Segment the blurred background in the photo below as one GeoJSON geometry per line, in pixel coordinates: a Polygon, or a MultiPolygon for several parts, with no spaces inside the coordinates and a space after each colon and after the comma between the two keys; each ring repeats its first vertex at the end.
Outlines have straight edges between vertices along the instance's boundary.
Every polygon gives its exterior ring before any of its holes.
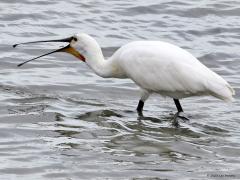
{"type": "Polygon", "coordinates": [[[240,147],[240,105],[239,101],[240,73],[239,53],[240,37],[240,2],[236,0],[206,0],[202,1],[180,0],[119,1],[73,0],[66,1],[62,0],[1,0],[0,5],[0,135],[0,179],[58,179],[177,179],[209,179],[217,175],[223,175],[229,179],[239,179],[240,147]],[[58,48],[64,44],[49,43],[23,46],[13,49],[12,45],[16,43],[38,40],[64,38],[80,32],[84,32],[94,36],[101,46],[105,57],[111,56],[116,49],[129,42],[136,40],[158,40],[170,42],[189,51],[203,63],[226,79],[236,90],[235,103],[227,104],[211,97],[201,97],[189,98],[182,100],[182,105],[190,121],[180,121],[180,127],[176,128],[172,126],[171,120],[176,110],[172,99],[153,95],[146,103],[144,113],[145,117],[140,121],[135,110],[139,99],[139,90],[130,80],[106,79],[98,77],[83,63],[69,55],[61,53],[47,56],[18,68],[17,64],[41,54],[58,48]]]}

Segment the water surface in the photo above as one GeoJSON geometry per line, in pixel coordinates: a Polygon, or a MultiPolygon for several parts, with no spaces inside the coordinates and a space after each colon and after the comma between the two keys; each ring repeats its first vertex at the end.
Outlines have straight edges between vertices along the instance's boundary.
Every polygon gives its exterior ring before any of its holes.
{"type": "Polygon", "coordinates": [[[68,179],[210,179],[222,175],[227,179],[240,179],[239,169],[240,159],[240,111],[239,96],[240,66],[239,62],[240,28],[240,3],[236,0],[231,1],[223,0],[190,1],[186,0],[177,1],[165,0],[161,1],[151,0],[145,2],[138,0],[132,2],[128,1],[62,0],[35,0],[1,0],[0,5],[0,69],[0,179],[68,179]],[[171,121],[176,109],[172,100],[154,95],[146,103],[144,114],[145,118],[139,119],[135,110],[139,97],[138,88],[129,80],[105,79],[98,77],[83,63],[68,55],[60,54],[45,57],[17,69],[18,63],[58,47],[62,44],[43,44],[20,47],[14,50],[11,45],[18,42],[67,37],[77,32],[85,32],[95,37],[103,49],[104,54],[107,58],[121,45],[134,40],[160,40],[173,43],[189,51],[203,63],[222,76],[236,89],[235,103],[227,104],[211,97],[189,98],[182,101],[183,108],[190,121],[180,121],[180,128],[173,127],[171,121]]]}

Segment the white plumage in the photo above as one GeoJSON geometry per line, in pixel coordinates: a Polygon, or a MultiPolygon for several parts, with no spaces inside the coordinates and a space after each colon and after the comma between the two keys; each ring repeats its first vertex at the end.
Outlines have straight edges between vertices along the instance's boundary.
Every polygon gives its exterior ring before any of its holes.
{"type": "Polygon", "coordinates": [[[234,91],[226,81],[214,72],[209,69],[188,52],[174,45],[165,42],[155,41],[136,41],[128,44],[119,49],[109,60],[121,68],[121,73],[124,74],[131,79],[139,86],[149,92],[153,92],[158,93],[164,96],[168,96],[177,99],[183,98],[196,95],[210,95],[226,101],[231,101],[234,91]]]}
{"type": "Polygon", "coordinates": [[[77,35],[79,42],[71,44],[74,48],[85,53],[81,53],[86,57],[86,62],[99,76],[106,77],[127,78],[131,79],[146,92],[153,93],[158,93],[164,96],[168,96],[177,99],[185,98],[190,96],[205,95],[210,95],[226,101],[231,101],[233,100],[232,96],[234,91],[228,83],[224,79],[208,68],[199,61],[192,55],[184,49],[168,43],[159,41],[138,41],[132,42],[123,46],[114,53],[109,59],[105,60],[102,54],[101,49],[96,41],[91,37],[85,34],[77,35]]]}
{"type": "MultiPolygon", "coordinates": [[[[182,110],[179,100],[180,99],[192,96],[210,95],[225,101],[232,101],[233,99],[234,91],[228,83],[224,79],[204,65],[188,52],[181,48],[165,42],[157,41],[138,41],[127,44],[118,49],[109,59],[105,60],[100,47],[96,41],[89,35],[81,33],[69,38],[69,46],[53,52],[65,51],[72,54],[81,60],[86,62],[87,64],[96,74],[105,78],[128,78],[134,81],[142,90],[142,96],[137,109],[141,112],[145,101],[151,93],[157,93],[163,96],[167,96],[173,98],[179,112],[183,111],[182,110]]],[[[62,40],[50,40],[55,42],[62,40]]],[[[63,42],[67,42],[65,38],[63,42]]],[[[40,42],[47,42],[45,41],[37,41],[40,42]]]]}

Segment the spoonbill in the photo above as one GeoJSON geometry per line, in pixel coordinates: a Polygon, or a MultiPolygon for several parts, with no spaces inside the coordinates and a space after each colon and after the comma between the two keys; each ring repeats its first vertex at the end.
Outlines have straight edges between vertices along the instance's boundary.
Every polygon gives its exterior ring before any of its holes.
{"type": "Polygon", "coordinates": [[[174,117],[180,117],[179,113],[184,112],[179,100],[180,99],[192,96],[198,96],[209,95],[225,101],[232,101],[235,93],[233,89],[224,79],[201,63],[200,61],[187,51],[175,45],[166,42],[158,41],[137,41],[131,42],[121,47],[110,57],[106,60],[103,55],[101,48],[95,39],[89,35],[84,33],[80,33],[71,37],[63,39],[53,40],[36,41],[17,44],[13,45],[13,48],[21,44],[52,42],[68,42],[67,46],[51,52],[47,53],[24,62],[18,65],[19,66],[31,61],[47,55],[58,52],[66,52],[71,54],[83,62],[85,62],[96,74],[104,78],[129,78],[139,86],[141,90],[141,97],[137,106],[137,112],[142,115],[144,104],[152,93],[157,93],[163,96],[172,98],[177,108],[177,112],[174,117]]]}

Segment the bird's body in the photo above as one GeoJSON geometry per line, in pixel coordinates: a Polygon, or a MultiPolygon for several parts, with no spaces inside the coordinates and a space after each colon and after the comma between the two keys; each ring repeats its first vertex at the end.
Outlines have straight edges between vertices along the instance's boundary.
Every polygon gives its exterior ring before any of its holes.
{"type": "Polygon", "coordinates": [[[169,43],[158,41],[135,41],[124,46],[117,50],[107,61],[110,61],[112,67],[115,67],[112,74],[114,77],[121,78],[127,78],[131,79],[140,87],[144,90],[150,93],[158,93],[164,96],[168,96],[177,99],[185,98],[190,96],[207,95],[211,95],[226,101],[231,101],[232,97],[233,91],[229,84],[221,77],[209,69],[188,52],[183,49],[169,43]]]}
{"type": "MultiPolygon", "coordinates": [[[[142,113],[145,100],[148,98],[151,93],[157,93],[163,96],[167,96],[173,98],[179,112],[183,111],[179,101],[180,99],[192,96],[210,95],[225,101],[232,101],[233,99],[234,91],[228,83],[224,79],[208,68],[187,51],[169,43],[158,41],[136,41],[125,45],[120,48],[108,59],[105,60],[100,47],[94,38],[86,34],[81,33],[69,38],[60,40],[51,40],[52,42],[61,41],[71,43],[67,46],[47,54],[60,51],[69,52],[84,62],[98,75],[105,78],[128,78],[134,81],[142,90],[142,96],[139,102],[137,110],[142,113]]],[[[37,41],[40,42],[48,42],[46,41],[37,41]]],[[[15,48],[18,45],[14,45],[15,48]]]]}

